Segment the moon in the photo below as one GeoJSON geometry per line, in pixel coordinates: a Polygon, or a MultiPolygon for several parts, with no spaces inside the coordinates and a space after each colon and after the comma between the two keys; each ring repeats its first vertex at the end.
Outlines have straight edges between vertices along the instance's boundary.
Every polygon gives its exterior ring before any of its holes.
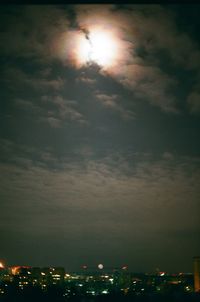
{"type": "Polygon", "coordinates": [[[79,61],[83,64],[90,64],[95,63],[102,67],[108,67],[113,65],[116,59],[118,52],[118,45],[112,32],[111,32],[97,28],[95,28],[90,30],[84,31],[86,30],[81,30],[82,32],[80,36],[79,35],[79,39],[77,47],[77,54],[79,61]]]}
{"type": "Polygon", "coordinates": [[[103,264],[98,264],[98,268],[101,269],[103,269],[104,265],[103,267],[103,264]]]}

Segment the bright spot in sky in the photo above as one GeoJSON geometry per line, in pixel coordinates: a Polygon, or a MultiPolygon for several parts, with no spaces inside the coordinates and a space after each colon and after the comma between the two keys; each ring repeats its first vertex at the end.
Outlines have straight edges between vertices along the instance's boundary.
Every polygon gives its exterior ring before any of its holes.
{"type": "Polygon", "coordinates": [[[0,268],[4,268],[4,266],[2,262],[0,262],[0,268]]]}
{"type": "Polygon", "coordinates": [[[103,269],[103,264],[98,264],[98,268],[101,269],[103,269]]]}
{"type": "Polygon", "coordinates": [[[97,28],[97,29],[90,30],[88,34],[86,35],[83,31],[81,34],[79,38],[77,52],[79,61],[83,64],[87,63],[91,63],[93,62],[103,67],[107,67],[111,66],[114,62],[116,58],[118,49],[118,46],[112,33],[110,32],[101,30],[97,28]]]}

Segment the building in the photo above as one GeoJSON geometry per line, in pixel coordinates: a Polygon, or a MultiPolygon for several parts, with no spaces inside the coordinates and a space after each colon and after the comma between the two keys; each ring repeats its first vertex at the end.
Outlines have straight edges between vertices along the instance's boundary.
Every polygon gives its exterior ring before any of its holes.
{"type": "Polygon", "coordinates": [[[200,257],[195,257],[193,258],[194,270],[194,291],[196,292],[200,292],[200,257]]]}
{"type": "Polygon", "coordinates": [[[25,287],[30,286],[38,286],[42,288],[42,289],[46,289],[48,286],[57,285],[63,285],[64,281],[65,271],[65,269],[61,267],[46,267],[42,268],[40,267],[18,266],[14,266],[9,268],[10,274],[13,278],[13,282],[22,289],[25,287]]]}

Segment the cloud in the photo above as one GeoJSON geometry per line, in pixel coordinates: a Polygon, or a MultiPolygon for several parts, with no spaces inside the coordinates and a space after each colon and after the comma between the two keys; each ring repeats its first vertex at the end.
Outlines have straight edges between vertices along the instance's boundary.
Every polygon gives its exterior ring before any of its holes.
{"type": "Polygon", "coordinates": [[[200,112],[200,93],[198,92],[194,92],[196,91],[192,92],[188,97],[187,100],[190,110],[191,113],[194,114],[199,114],[200,112]]]}
{"type": "Polygon", "coordinates": [[[146,59],[150,62],[159,64],[159,51],[165,50],[169,55],[172,62],[176,67],[178,65],[186,69],[198,69],[198,64],[197,60],[200,54],[200,50],[198,45],[194,39],[177,24],[177,13],[169,7],[158,5],[131,5],[124,8],[124,12],[118,12],[126,15],[128,22],[134,24],[134,30],[126,28],[127,32],[131,35],[134,33],[136,47],[143,47],[146,59]]]}
{"type": "Polygon", "coordinates": [[[29,100],[20,99],[16,99],[15,102],[17,108],[20,108],[29,112],[30,113],[38,114],[42,112],[41,107],[29,100]]]}
{"type": "Polygon", "coordinates": [[[1,19],[2,23],[1,40],[2,41],[1,54],[6,55],[10,55],[20,58],[29,59],[31,58],[41,62],[47,62],[53,58],[53,42],[56,41],[57,36],[68,28],[68,19],[66,18],[64,10],[60,9],[56,6],[46,5],[45,6],[29,5],[27,6],[20,6],[19,8],[13,7],[6,7],[2,8],[1,12],[3,15],[1,19]]]}
{"type": "MultiPolygon", "coordinates": [[[[123,239],[126,247],[131,242],[139,243],[142,238],[148,240],[148,236],[158,236],[160,246],[163,232],[175,233],[187,230],[192,232],[199,229],[198,202],[199,186],[198,188],[199,171],[193,168],[190,175],[182,166],[174,165],[172,171],[166,161],[138,162],[135,171],[128,175],[121,171],[125,171],[131,167],[126,165],[126,161],[117,163],[112,167],[104,161],[88,161],[84,168],[75,162],[67,163],[63,160],[62,169],[51,170],[46,167],[33,165],[29,162],[28,170],[19,160],[17,166],[10,164],[1,164],[1,186],[0,195],[4,197],[2,204],[4,215],[1,220],[1,224],[9,229],[17,226],[18,230],[28,230],[29,234],[34,230],[34,234],[40,236],[41,232],[48,232],[47,227],[54,220],[54,234],[67,231],[65,235],[68,240],[74,238],[78,239],[80,235],[79,229],[90,236],[97,234],[101,237],[107,237],[107,233],[118,240],[123,239]],[[25,215],[29,219],[25,221],[19,218],[25,215]],[[77,219],[80,223],[77,229],[77,219]]],[[[191,165],[191,161],[186,164],[191,165]]]]}
{"type": "Polygon", "coordinates": [[[61,128],[61,120],[58,119],[54,117],[49,116],[51,117],[41,118],[40,117],[40,121],[43,121],[49,123],[49,125],[53,128],[61,128]]]}
{"type": "MultiPolygon", "coordinates": [[[[167,8],[156,5],[121,5],[81,5],[68,7],[60,6],[29,6],[2,8],[1,14],[4,30],[0,33],[3,43],[0,53],[6,59],[2,61],[3,72],[1,80],[6,87],[2,89],[3,112],[6,117],[2,119],[5,138],[12,136],[14,140],[0,139],[0,183],[1,217],[0,222],[2,246],[6,255],[12,254],[6,238],[19,250],[22,261],[30,254],[38,260],[44,252],[44,263],[46,259],[46,251],[53,254],[53,260],[57,251],[63,252],[62,265],[68,259],[82,259],[86,257],[96,260],[108,255],[107,261],[114,262],[124,258],[136,265],[146,259],[148,268],[149,263],[156,263],[167,250],[172,253],[176,263],[183,257],[183,262],[199,250],[197,232],[200,228],[199,221],[199,199],[200,163],[199,158],[178,156],[172,149],[180,150],[180,145],[185,145],[177,125],[182,121],[173,117],[166,117],[160,121],[158,110],[149,110],[143,106],[145,102],[167,113],[179,113],[180,100],[178,94],[183,95],[192,114],[199,114],[199,95],[198,84],[190,89],[192,84],[199,75],[199,47],[189,34],[181,30],[176,23],[176,15],[167,8]],[[79,31],[80,26],[91,28],[95,24],[105,30],[111,31],[119,48],[115,63],[108,68],[90,64],[80,64],[76,59],[77,53],[75,39],[84,33],[79,31]],[[121,119],[130,120],[134,118],[133,107],[141,118],[132,123],[122,123],[121,119]],[[37,242],[40,253],[33,253],[33,241],[37,242]],[[151,150],[155,153],[134,153],[133,150],[151,150]],[[161,127],[157,129],[154,117],[158,117],[161,127]],[[153,261],[148,262],[151,254],[153,261]],[[193,77],[188,82],[188,75],[193,77]]],[[[191,136],[190,144],[184,152],[197,152],[194,136],[191,136]]],[[[197,126],[192,124],[189,133],[197,126]]]]}
{"type": "Polygon", "coordinates": [[[91,85],[97,82],[97,80],[93,78],[89,78],[89,77],[83,75],[83,76],[78,77],[76,80],[78,82],[80,82],[91,85]]]}
{"type": "MultiPolygon", "coordinates": [[[[77,68],[82,68],[83,64],[78,61],[77,39],[82,35],[79,28],[85,28],[90,31],[95,26],[112,33],[118,47],[116,54],[115,62],[110,67],[102,66],[98,71],[106,76],[111,76],[125,87],[132,90],[139,99],[144,99],[152,105],[158,107],[165,112],[178,113],[178,101],[175,95],[179,82],[178,76],[172,76],[168,69],[161,64],[165,60],[169,60],[172,70],[178,66],[185,72],[190,70],[199,71],[200,48],[188,33],[181,31],[176,22],[176,14],[168,8],[157,5],[126,5],[119,7],[115,5],[76,5],[72,7],[73,15],[69,17],[69,12],[61,7],[53,6],[22,6],[20,10],[4,8],[2,21],[4,29],[1,33],[2,43],[1,53],[18,57],[28,58],[32,57],[45,64],[50,61],[61,60],[64,66],[71,65],[77,68]],[[163,52],[168,57],[163,60],[163,52]]],[[[46,67],[38,80],[30,77],[18,70],[8,72],[19,85],[18,76],[22,83],[35,89],[45,90],[49,88],[57,90],[61,89],[63,84],[61,79],[44,79],[51,73],[50,68],[46,67]]],[[[95,80],[88,77],[80,76],[77,80],[86,84],[93,84],[95,80]]],[[[7,84],[11,83],[8,79],[7,84]]]]}
{"type": "MultiPolygon", "coordinates": [[[[54,106],[54,110],[49,110],[47,113],[47,117],[46,119],[49,124],[55,128],[59,127],[66,121],[74,121],[79,123],[82,125],[87,125],[88,123],[84,116],[77,109],[77,102],[75,101],[69,100],[63,97],[64,96],[57,95],[53,97],[50,95],[44,95],[41,97],[42,103],[46,103],[50,104],[54,106]]],[[[45,121],[44,117],[42,120],[45,121]]]]}
{"type": "Polygon", "coordinates": [[[116,111],[120,113],[121,117],[128,120],[129,119],[133,119],[134,117],[133,112],[129,110],[124,109],[120,104],[119,101],[119,96],[115,95],[111,95],[103,94],[97,91],[96,94],[96,98],[101,102],[103,106],[109,109],[116,111]]]}
{"type": "MultiPolygon", "coordinates": [[[[2,52],[10,52],[12,55],[23,56],[35,55],[39,57],[47,58],[51,55],[51,59],[62,54],[65,61],[72,58],[69,51],[65,52],[71,48],[72,52],[76,51],[73,47],[73,35],[77,35],[81,25],[88,29],[95,24],[102,27],[102,29],[113,31],[120,42],[120,51],[123,55],[120,56],[121,64],[129,62],[134,62],[136,55],[135,49],[139,46],[144,48],[147,54],[146,58],[151,61],[156,62],[153,57],[158,49],[164,49],[168,51],[175,64],[180,64],[187,68],[191,68],[198,69],[198,65],[200,52],[197,45],[187,33],[181,32],[176,23],[176,16],[170,9],[157,5],[124,5],[119,8],[114,5],[74,5],[74,11],[75,17],[74,24],[70,26],[70,19],[67,15],[65,10],[56,6],[32,6],[22,6],[18,12],[7,9],[3,9],[3,16],[2,21],[4,25],[4,30],[1,34],[3,43],[2,52]],[[10,21],[8,25],[7,19],[10,21]],[[28,27],[27,22],[30,24],[28,27]]],[[[120,63],[119,60],[116,65],[120,63]]]]}
{"type": "Polygon", "coordinates": [[[177,76],[172,76],[172,73],[168,74],[169,70],[161,65],[162,60],[169,60],[173,70],[179,66],[186,72],[189,70],[198,70],[198,60],[200,53],[198,46],[192,38],[185,32],[180,30],[176,23],[176,14],[171,10],[156,4],[152,6],[146,5],[126,5],[119,8],[114,5],[89,5],[81,6],[75,6],[76,18],[76,22],[79,26],[83,26],[89,30],[96,25],[100,26],[104,30],[109,30],[113,32],[119,47],[119,53],[114,64],[110,68],[102,67],[100,72],[107,76],[111,75],[114,78],[127,88],[133,90],[137,97],[144,99],[154,106],[159,107],[163,112],[179,113],[178,100],[175,93],[179,85],[179,80],[177,76]],[[167,58],[163,58],[163,53],[167,54],[167,58]]]}
{"type": "Polygon", "coordinates": [[[109,95],[97,93],[96,96],[98,100],[102,101],[102,102],[106,107],[110,107],[116,109],[114,108],[118,108],[116,101],[116,99],[119,97],[116,95],[109,95]]]}
{"type": "MultiPolygon", "coordinates": [[[[76,153],[80,151],[81,161],[74,157],[56,155],[52,150],[32,149],[26,146],[20,146],[11,141],[3,140],[0,145],[9,158],[9,162],[1,158],[0,165],[1,173],[0,177],[1,219],[0,226],[2,233],[10,234],[11,238],[15,234],[22,239],[21,246],[32,240],[42,243],[44,239],[50,244],[53,235],[59,244],[63,244],[63,239],[68,242],[68,249],[63,257],[63,262],[66,256],[83,259],[91,252],[98,256],[98,250],[103,251],[99,241],[107,245],[107,262],[113,255],[113,249],[116,248],[120,251],[133,246],[143,250],[148,247],[148,253],[161,252],[161,247],[166,246],[166,242],[178,249],[180,244],[184,248],[184,257],[188,256],[187,247],[190,243],[190,253],[194,255],[197,251],[197,242],[196,233],[199,228],[199,198],[200,162],[199,158],[185,157],[177,157],[166,152],[156,159],[150,154],[130,154],[126,156],[119,154],[110,154],[105,158],[95,159],[94,151],[86,145],[79,149],[76,153]],[[85,247],[85,255],[82,251],[81,246],[85,247]],[[183,238],[184,232],[192,236],[187,236],[183,238]],[[73,246],[70,253],[69,244],[73,246]],[[76,249],[72,243],[76,241],[76,249]],[[171,234],[168,240],[166,234],[171,234]],[[154,245],[149,244],[153,239],[154,245]]],[[[135,251],[131,251],[131,256],[125,254],[127,261],[134,263],[132,256],[135,251]]],[[[117,255],[113,261],[120,261],[117,255]]],[[[38,262],[37,252],[35,258],[38,262]]]]}
{"type": "MultiPolygon", "coordinates": [[[[171,30],[174,26],[172,19],[160,6],[155,6],[152,11],[153,15],[149,13],[147,18],[146,14],[151,7],[143,8],[139,6],[130,7],[119,10],[114,5],[108,5],[103,7],[98,5],[90,6],[76,6],[76,18],[78,26],[83,26],[89,30],[98,25],[105,31],[109,29],[113,33],[119,48],[119,53],[114,63],[109,67],[103,66],[100,72],[106,76],[111,76],[127,88],[133,90],[137,97],[145,99],[151,104],[155,106],[160,107],[163,111],[177,113],[176,100],[173,93],[174,89],[178,83],[177,79],[173,78],[159,67],[159,61],[152,60],[152,56],[147,56],[143,58],[138,55],[137,50],[140,47],[146,47],[150,46],[145,44],[151,36],[158,37],[160,28],[171,33],[171,30]],[[162,20],[163,24],[159,27],[157,19],[162,20]],[[155,19],[155,15],[160,18],[155,19]]],[[[153,46],[155,50],[165,47],[160,41],[160,45],[154,38],[153,46]]],[[[73,39],[73,33],[71,33],[71,39],[73,39]]],[[[148,54],[149,49],[146,49],[148,54]]]]}
{"type": "Polygon", "coordinates": [[[38,114],[37,121],[42,122],[48,123],[51,127],[56,128],[62,127],[65,121],[74,121],[84,125],[88,124],[84,117],[77,108],[77,102],[69,100],[62,96],[65,82],[64,78],[58,77],[54,79],[51,74],[51,70],[46,68],[41,68],[34,74],[26,73],[21,69],[13,67],[14,68],[9,68],[4,71],[4,83],[8,89],[7,91],[10,95],[11,100],[13,101],[13,97],[17,109],[26,110],[30,114],[38,114]],[[27,91],[29,91],[29,95],[27,99],[27,91]]]}
{"type": "MultiPolygon", "coordinates": [[[[74,7],[76,19],[73,26],[66,32],[61,35],[60,36],[57,44],[57,48],[55,48],[55,57],[57,53],[57,55],[64,63],[71,64],[76,68],[80,68],[89,64],[81,59],[80,47],[80,40],[85,41],[84,32],[79,29],[83,28],[89,32],[96,28],[101,31],[102,30],[108,33],[113,37],[113,41],[117,46],[118,50],[114,54],[116,60],[112,64],[118,65],[123,63],[125,55],[127,57],[127,53],[131,52],[132,44],[128,40],[122,39],[121,34],[122,34],[119,25],[120,18],[124,15],[117,17],[114,15],[112,9],[116,6],[108,5],[103,6],[99,5],[76,5],[74,7]]],[[[101,66],[102,69],[106,69],[107,71],[107,66],[101,66]]],[[[128,24],[125,20],[127,18],[123,18],[125,23],[128,24]]]]}
{"type": "Polygon", "coordinates": [[[166,160],[173,160],[174,159],[174,155],[172,153],[168,152],[164,152],[163,154],[163,158],[166,160]]]}
{"type": "Polygon", "coordinates": [[[123,85],[128,88],[132,90],[137,98],[141,98],[146,100],[151,104],[160,108],[164,111],[169,112],[177,113],[179,111],[176,107],[176,99],[173,94],[173,91],[177,84],[178,84],[176,79],[169,76],[163,72],[157,67],[142,65],[134,64],[126,65],[119,70],[115,69],[112,70],[112,75],[123,85]]]}
{"type": "MultiPolygon", "coordinates": [[[[53,206],[66,207],[71,206],[84,208],[89,203],[88,211],[96,211],[111,208],[115,213],[115,206],[121,208],[123,207],[126,212],[133,207],[139,210],[149,210],[154,208],[160,211],[160,216],[164,215],[165,211],[159,206],[164,205],[166,211],[172,207],[184,207],[188,202],[188,197],[190,194],[190,206],[197,206],[198,201],[196,198],[199,191],[198,181],[199,177],[199,159],[191,158],[180,158],[179,161],[171,156],[164,156],[156,160],[152,160],[151,155],[145,156],[134,154],[131,161],[121,155],[117,157],[113,155],[99,160],[92,160],[87,157],[91,155],[91,150],[86,147],[82,149],[86,160],[84,164],[71,160],[70,162],[64,157],[56,157],[50,150],[42,151],[21,146],[19,150],[24,160],[32,158],[31,154],[38,154],[38,166],[36,161],[25,168],[20,165],[7,164],[1,163],[3,173],[2,184],[8,185],[15,190],[19,188],[28,192],[26,188],[31,188],[30,197],[33,189],[38,197],[42,195],[45,201],[53,206]],[[56,170],[50,169],[47,164],[50,161],[57,161],[58,165],[56,170]],[[44,182],[52,187],[45,198],[47,192],[44,186],[44,182]],[[57,195],[57,200],[56,205],[53,201],[53,195],[57,195]],[[13,175],[18,175],[19,177],[13,178],[13,175]],[[73,204],[69,201],[73,199],[73,204]],[[35,191],[36,186],[39,190],[35,191]],[[133,160],[135,164],[132,167],[133,160]],[[45,166],[41,166],[42,162],[45,166]]],[[[16,145],[6,140],[4,145],[10,146],[13,156],[20,157],[16,152],[16,145]]],[[[174,211],[174,215],[180,215],[185,214],[174,211]]],[[[195,223],[192,218],[187,221],[190,223],[195,223]]],[[[181,227],[181,221],[177,221],[179,222],[181,227]]]]}
{"type": "MultiPolygon", "coordinates": [[[[3,80],[5,84],[9,87],[9,90],[21,90],[25,88],[33,89],[34,91],[43,92],[47,91],[50,89],[53,91],[60,91],[64,84],[64,80],[59,77],[55,79],[50,78],[50,79],[47,78],[43,76],[37,74],[25,73],[22,69],[14,67],[11,68],[6,68],[6,70],[4,70],[4,78],[3,80]]],[[[46,71],[46,69],[43,70],[46,71]]]]}

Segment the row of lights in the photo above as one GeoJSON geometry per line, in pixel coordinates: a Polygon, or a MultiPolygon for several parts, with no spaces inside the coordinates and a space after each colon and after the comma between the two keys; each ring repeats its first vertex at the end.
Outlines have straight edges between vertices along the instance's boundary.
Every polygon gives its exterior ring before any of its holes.
{"type": "MultiPolygon", "coordinates": [[[[104,267],[104,265],[103,264],[99,264],[97,265],[98,269],[102,270],[104,267]]],[[[125,270],[129,267],[125,265],[120,268],[124,270],[125,270]]],[[[87,265],[83,265],[82,267],[83,269],[87,269],[89,267],[87,265]]]]}

